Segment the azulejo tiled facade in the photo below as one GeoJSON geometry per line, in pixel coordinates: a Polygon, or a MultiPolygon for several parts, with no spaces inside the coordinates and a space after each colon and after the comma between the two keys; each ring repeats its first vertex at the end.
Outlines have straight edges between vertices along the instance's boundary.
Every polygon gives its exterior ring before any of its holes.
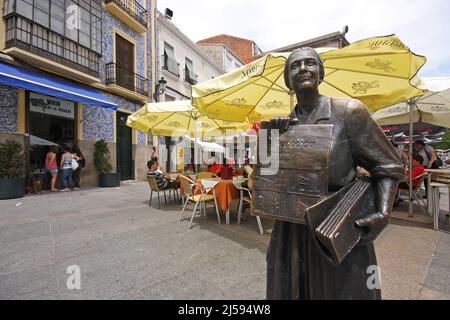
{"type": "Polygon", "coordinates": [[[0,133],[17,133],[18,129],[18,112],[17,108],[18,96],[17,89],[9,86],[0,84],[0,107],[1,111],[0,122],[0,133]]]}
{"type": "Polygon", "coordinates": [[[145,145],[146,143],[146,134],[142,132],[139,132],[138,130],[137,135],[137,144],[141,145],[145,145]]]}
{"type": "Polygon", "coordinates": [[[102,51],[103,57],[102,55],[100,66],[100,77],[103,83],[105,80],[105,72],[104,68],[107,63],[113,62],[114,52],[113,54],[114,33],[112,32],[113,28],[120,30],[120,32],[124,33],[136,42],[136,74],[147,78],[147,73],[145,69],[145,36],[137,33],[118,19],[113,16],[103,8],[103,20],[102,51]]]}
{"type": "MultiPolygon", "coordinates": [[[[114,121],[115,113],[112,111],[104,108],[92,107],[84,105],[83,108],[83,139],[88,140],[97,140],[104,139],[110,142],[114,142],[114,121]]],[[[141,105],[133,102],[121,97],[108,93],[104,93],[107,97],[118,105],[120,109],[134,112],[141,108],[141,105]]],[[[137,137],[137,144],[146,144],[145,133],[138,132],[137,137]]]]}
{"type": "Polygon", "coordinates": [[[109,142],[114,142],[114,122],[115,112],[107,109],[102,108],[83,105],[83,140],[97,140],[104,139],[109,142]]]}

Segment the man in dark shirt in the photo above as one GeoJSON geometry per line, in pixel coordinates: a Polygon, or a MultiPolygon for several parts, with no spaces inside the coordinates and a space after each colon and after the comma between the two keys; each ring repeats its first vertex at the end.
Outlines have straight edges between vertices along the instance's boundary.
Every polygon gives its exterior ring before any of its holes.
{"type": "Polygon", "coordinates": [[[155,177],[156,182],[159,189],[162,190],[175,188],[175,189],[179,188],[179,184],[175,181],[171,179],[170,175],[166,173],[159,168],[158,163],[156,158],[153,158],[147,162],[147,166],[149,170],[147,174],[148,177],[155,177]]]}

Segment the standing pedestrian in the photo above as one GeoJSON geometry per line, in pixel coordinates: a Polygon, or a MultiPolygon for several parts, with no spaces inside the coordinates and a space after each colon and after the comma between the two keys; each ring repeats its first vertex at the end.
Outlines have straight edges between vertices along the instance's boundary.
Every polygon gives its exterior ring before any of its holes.
{"type": "Polygon", "coordinates": [[[414,153],[416,153],[422,156],[423,160],[423,166],[426,168],[431,169],[436,167],[434,165],[437,159],[435,151],[433,147],[429,145],[426,145],[423,140],[416,140],[418,141],[414,142],[413,149],[414,147],[414,153]]]}
{"type": "MultiPolygon", "coordinates": [[[[437,165],[437,157],[435,151],[433,147],[429,145],[426,145],[423,140],[418,140],[414,142],[413,147],[413,153],[420,155],[423,159],[422,165],[427,169],[435,169],[439,168],[439,165],[437,165]]],[[[424,198],[428,197],[428,180],[426,179],[424,180],[425,190],[425,194],[424,198]]]]}
{"type": "Polygon", "coordinates": [[[58,172],[58,167],[56,158],[57,154],[57,150],[53,145],[49,150],[46,155],[45,166],[45,170],[46,174],[50,174],[51,176],[51,191],[58,191],[56,188],[56,183],[58,172]]]}
{"type": "Polygon", "coordinates": [[[151,152],[150,159],[156,158],[157,164],[160,165],[160,161],[159,154],[158,154],[156,146],[151,146],[151,152]]]}
{"type": "Polygon", "coordinates": [[[63,190],[62,188],[61,192],[63,192],[70,191],[73,184],[72,176],[73,172],[72,167],[72,161],[73,159],[77,160],[78,157],[72,155],[71,150],[72,149],[68,147],[64,147],[60,162],[60,169],[62,173],[61,176],[63,190]]]}
{"type": "Polygon", "coordinates": [[[73,171],[72,177],[73,181],[73,185],[74,189],[80,189],[80,177],[81,171],[85,166],[85,159],[81,151],[77,145],[73,145],[72,148],[72,154],[77,157],[79,157],[77,161],[79,165],[77,169],[73,171]]]}

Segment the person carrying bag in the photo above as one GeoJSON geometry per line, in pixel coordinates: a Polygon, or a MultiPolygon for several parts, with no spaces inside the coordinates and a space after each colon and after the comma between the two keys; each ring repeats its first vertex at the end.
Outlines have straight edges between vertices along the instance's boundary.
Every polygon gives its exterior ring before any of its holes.
{"type": "Polygon", "coordinates": [[[73,182],[73,186],[76,190],[80,188],[80,179],[81,171],[85,166],[85,158],[81,151],[77,145],[73,145],[72,148],[72,153],[77,156],[77,166],[74,170],[74,165],[73,168],[73,172],[72,176],[73,182]]]}

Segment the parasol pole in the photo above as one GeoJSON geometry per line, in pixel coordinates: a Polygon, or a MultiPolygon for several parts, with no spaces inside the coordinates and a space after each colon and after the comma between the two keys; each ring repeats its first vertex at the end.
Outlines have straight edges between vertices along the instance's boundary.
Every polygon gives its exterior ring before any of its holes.
{"type": "Polygon", "coordinates": [[[413,205],[412,201],[413,187],[412,185],[413,181],[412,166],[413,144],[413,116],[414,112],[415,102],[412,98],[408,101],[409,111],[409,134],[410,138],[409,145],[409,217],[413,217],[413,205]]]}
{"type": "Polygon", "coordinates": [[[198,169],[197,165],[198,161],[198,119],[196,119],[195,122],[194,139],[194,167],[195,173],[198,173],[198,169]]]}

